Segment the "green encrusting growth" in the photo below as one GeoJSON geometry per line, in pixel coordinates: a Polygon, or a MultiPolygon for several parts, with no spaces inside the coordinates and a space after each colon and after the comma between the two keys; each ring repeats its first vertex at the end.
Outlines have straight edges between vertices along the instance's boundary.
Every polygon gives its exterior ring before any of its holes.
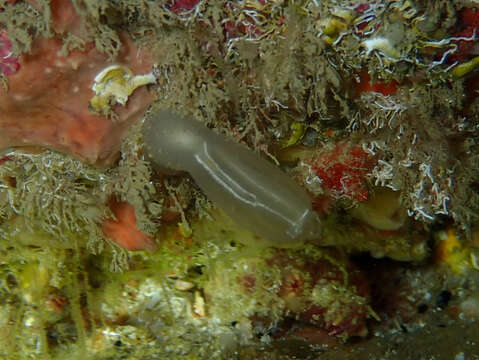
{"type": "Polygon", "coordinates": [[[1,266],[0,281],[1,313],[6,335],[0,339],[0,356],[16,359],[27,353],[36,358],[61,358],[67,353],[71,359],[103,359],[127,356],[131,359],[142,359],[149,356],[173,356],[184,359],[209,357],[220,358],[236,350],[239,345],[253,345],[256,330],[252,328],[249,319],[253,316],[262,316],[273,321],[279,321],[287,314],[304,306],[290,299],[285,302],[281,288],[285,286],[286,274],[296,274],[305,279],[305,293],[301,295],[301,301],[316,299],[329,308],[332,316],[340,314],[330,298],[327,302],[313,289],[310,277],[299,265],[326,261],[333,272],[345,273],[346,278],[338,283],[323,283],[323,288],[338,289],[340,283],[343,311],[348,311],[344,304],[350,302],[364,307],[368,300],[358,295],[347,276],[347,261],[333,252],[310,246],[302,249],[280,250],[254,246],[255,241],[252,235],[248,246],[240,244],[249,237],[220,213],[211,213],[215,221],[203,220],[192,225],[194,236],[187,241],[179,235],[173,227],[166,228],[157,236],[161,246],[156,253],[139,252],[129,258],[130,270],[119,273],[109,272],[111,257],[106,254],[91,256],[73,234],[66,234],[62,241],[42,232],[14,231],[0,239],[1,266]],[[244,279],[255,276],[255,284],[251,289],[244,279]],[[202,347],[191,347],[191,342],[200,340],[202,347]],[[197,306],[200,298],[204,303],[204,313],[197,306]],[[291,265],[281,265],[288,260],[291,265]]]}

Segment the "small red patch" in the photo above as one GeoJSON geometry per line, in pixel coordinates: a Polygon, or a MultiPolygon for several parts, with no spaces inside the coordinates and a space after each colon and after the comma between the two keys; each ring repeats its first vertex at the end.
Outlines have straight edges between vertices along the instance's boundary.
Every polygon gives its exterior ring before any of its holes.
{"type": "Polygon", "coordinates": [[[452,55],[447,58],[446,62],[450,64],[457,62],[463,62],[478,54],[471,54],[477,43],[472,37],[476,34],[476,40],[479,35],[479,11],[475,8],[465,8],[460,12],[457,24],[458,31],[454,32],[454,37],[470,38],[470,40],[455,40],[453,44],[457,45],[457,50],[452,55]]]}
{"type": "Polygon", "coordinates": [[[190,11],[199,3],[199,0],[175,0],[177,1],[173,1],[169,8],[173,13],[177,14],[190,11]]]}
{"type": "Polygon", "coordinates": [[[47,297],[46,301],[46,305],[49,310],[57,313],[61,313],[65,310],[67,303],[68,305],[68,300],[64,297],[57,294],[51,294],[47,297]]]}
{"type": "Polygon", "coordinates": [[[313,199],[312,204],[312,206],[313,210],[317,212],[321,217],[325,217],[330,211],[332,207],[333,203],[333,199],[331,199],[331,197],[320,195],[313,199]]]}
{"type": "Polygon", "coordinates": [[[18,72],[20,68],[20,64],[17,57],[12,56],[12,45],[5,31],[0,33],[0,72],[6,75],[6,76],[10,76],[18,72]]]}
{"type": "Polygon", "coordinates": [[[244,276],[243,275],[241,282],[243,286],[248,293],[253,293],[256,283],[256,279],[254,275],[252,274],[248,274],[244,276]]]}
{"type": "Polygon", "coordinates": [[[378,79],[371,81],[371,77],[367,71],[361,71],[359,74],[360,80],[356,87],[358,96],[364,92],[375,92],[380,93],[384,95],[391,95],[395,93],[399,84],[396,80],[388,81],[390,82],[385,82],[384,80],[378,79]]]}
{"type": "Polygon", "coordinates": [[[478,27],[479,25],[479,10],[475,8],[464,8],[461,12],[459,18],[460,18],[460,22],[461,24],[470,25],[478,27]]]}
{"type": "Polygon", "coordinates": [[[283,278],[282,284],[281,288],[279,292],[280,297],[285,298],[291,295],[297,297],[303,296],[304,286],[304,280],[299,273],[287,273],[283,278]]]}
{"type": "Polygon", "coordinates": [[[9,156],[3,156],[5,157],[1,157],[0,160],[0,165],[1,165],[8,161],[10,161],[13,159],[9,156]]]}
{"type": "Polygon", "coordinates": [[[331,151],[322,151],[319,155],[313,162],[313,168],[317,175],[322,181],[323,188],[335,197],[345,196],[356,201],[365,201],[368,197],[368,192],[366,184],[366,175],[372,170],[374,163],[374,159],[369,156],[362,148],[356,145],[352,146],[344,143],[339,143],[331,151]]]}
{"type": "Polygon", "coordinates": [[[357,13],[361,14],[370,9],[370,4],[366,3],[364,3],[355,7],[354,9],[357,13]]]}

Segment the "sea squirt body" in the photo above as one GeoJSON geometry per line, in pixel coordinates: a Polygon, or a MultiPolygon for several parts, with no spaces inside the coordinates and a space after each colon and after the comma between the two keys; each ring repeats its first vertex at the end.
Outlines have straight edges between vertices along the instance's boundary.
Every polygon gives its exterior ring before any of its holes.
{"type": "Polygon", "coordinates": [[[282,246],[308,239],[319,237],[319,220],[311,208],[311,202],[307,193],[290,179],[284,172],[249,149],[215,133],[191,117],[185,117],[168,110],[152,111],[144,124],[143,133],[146,155],[160,168],[189,172],[199,186],[210,199],[239,225],[277,245],[282,246]]]}

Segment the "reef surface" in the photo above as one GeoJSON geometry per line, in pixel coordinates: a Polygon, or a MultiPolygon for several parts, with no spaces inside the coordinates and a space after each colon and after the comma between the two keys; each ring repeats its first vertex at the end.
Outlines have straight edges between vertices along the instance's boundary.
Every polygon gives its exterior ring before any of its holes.
{"type": "Polygon", "coordinates": [[[479,11],[474,1],[239,1],[177,0],[149,1],[28,0],[0,2],[0,189],[0,358],[145,359],[151,358],[210,359],[364,358],[417,359],[405,343],[432,358],[479,357],[475,337],[479,315],[479,249],[478,54],[479,11]],[[285,236],[289,241],[279,241],[277,224],[299,225],[286,214],[304,211],[319,221],[308,236],[285,236]],[[145,127],[154,115],[166,109],[197,123],[193,126],[162,120],[145,127]],[[198,143],[188,143],[186,155],[174,151],[192,126],[198,143]],[[174,172],[162,167],[166,149],[179,160],[174,172]],[[254,206],[270,209],[268,216],[259,215],[254,206]],[[230,218],[219,209],[231,206],[230,218]]]}

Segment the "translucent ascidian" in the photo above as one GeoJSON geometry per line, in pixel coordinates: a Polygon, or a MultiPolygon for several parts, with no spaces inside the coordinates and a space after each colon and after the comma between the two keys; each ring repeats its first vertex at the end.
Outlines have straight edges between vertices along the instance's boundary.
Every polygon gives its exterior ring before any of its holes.
{"type": "Polygon", "coordinates": [[[163,168],[189,172],[205,194],[238,224],[244,228],[277,245],[293,244],[303,240],[320,237],[320,227],[317,215],[312,211],[310,197],[281,170],[242,145],[230,141],[212,131],[190,117],[184,117],[170,111],[156,111],[151,114],[145,124],[143,132],[146,152],[153,162],[163,168]]]}

